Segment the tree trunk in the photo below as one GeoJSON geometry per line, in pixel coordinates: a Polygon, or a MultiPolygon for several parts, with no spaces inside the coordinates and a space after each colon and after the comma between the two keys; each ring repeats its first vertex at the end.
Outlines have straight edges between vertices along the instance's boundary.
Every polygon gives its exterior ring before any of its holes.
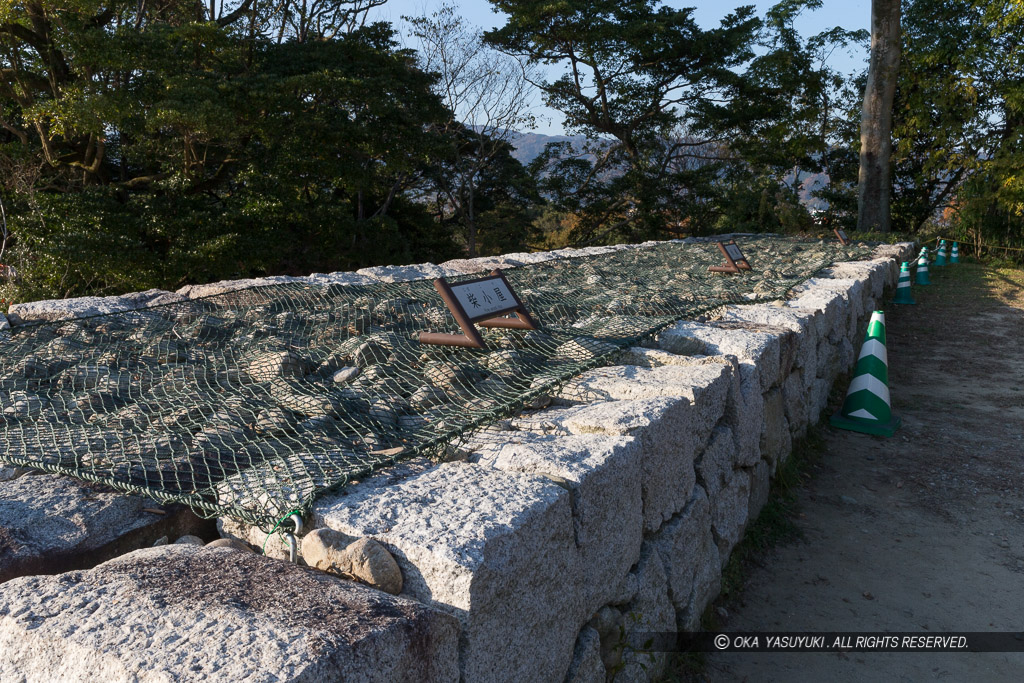
{"type": "Polygon", "coordinates": [[[869,67],[862,108],[860,161],[858,193],[858,230],[888,232],[892,229],[890,205],[891,185],[890,170],[892,114],[900,57],[900,0],[872,0],[871,19],[871,43],[869,67]]]}

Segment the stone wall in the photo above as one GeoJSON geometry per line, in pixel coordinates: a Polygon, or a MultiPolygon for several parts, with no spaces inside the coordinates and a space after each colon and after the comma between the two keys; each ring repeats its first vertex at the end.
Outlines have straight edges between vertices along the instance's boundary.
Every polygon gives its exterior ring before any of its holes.
{"type": "MultiPolygon", "coordinates": [[[[393,641],[393,662],[412,662],[432,680],[453,677],[455,657],[462,680],[598,681],[617,670],[616,681],[650,680],[663,664],[662,659],[621,652],[622,632],[693,630],[720,587],[721,571],[747,526],[765,504],[774,472],[825,408],[834,379],[852,368],[867,315],[880,305],[884,289],[895,284],[899,261],[913,253],[911,244],[876,248],[873,260],[838,264],[800,287],[787,302],[724,307],[710,320],[677,323],[642,346],[624,350],[616,365],[588,371],[539,403],[545,406],[490,426],[451,448],[449,462],[409,461],[317,501],[306,528],[329,528],[348,538],[374,538],[390,551],[402,572],[401,619],[381,620],[393,641]],[[423,624],[435,655],[427,655],[408,624],[423,624]]],[[[625,247],[609,247],[580,251],[567,250],[313,276],[304,280],[338,283],[400,280],[467,273],[625,247]]],[[[130,296],[17,305],[9,313],[13,323],[41,319],[125,309],[177,297],[204,296],[258,283],[245,281],[187,287],[175,293],[153,291],[130,296]]],[[[38,590],[36,579],[18,579],[0,587],[0,640],[21,632],[4,606],[24,603],[19,591],[38,590]]],[[[260,547],[267,539],[263,532],[220,519],[221,534],[260,547]]],[[[116,564],[106,574],[134,577],[135,573],[116,564]]],[[[272,540],[267,554],[281,556],[284,550],[272,540]]],[[[362,592],[346,599],[369,605],[362,592]]],[[[20,664],[37,661],[24,654],[20,664]]]]}

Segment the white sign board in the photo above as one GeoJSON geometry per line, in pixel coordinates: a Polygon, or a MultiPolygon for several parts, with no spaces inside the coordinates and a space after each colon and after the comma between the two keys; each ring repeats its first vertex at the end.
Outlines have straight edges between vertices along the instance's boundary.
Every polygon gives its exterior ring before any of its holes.
{"type": "Polygon", "coordinates": [[[746,260],[740,249],[736,244],[725,244],[724,246],[730,258],[731,258],[735,261],[746,260]]]}
{"type": "Polygon", "coordinates": [[[518,305],[516,299],[504,279],[498,276],[468,282],[451,285],[452,294],[472,321],[509,312],[516,309],[518,305]]]}

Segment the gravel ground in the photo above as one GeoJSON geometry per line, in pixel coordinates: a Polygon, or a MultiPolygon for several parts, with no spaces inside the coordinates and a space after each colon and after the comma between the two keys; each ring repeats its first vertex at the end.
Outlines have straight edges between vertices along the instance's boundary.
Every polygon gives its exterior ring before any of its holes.
{"type": "MultiPolygon", "coordinates": [[[[797,540],[780,544],[754,560],[743,587],[722,604],[716,613],[720,630],[907,631],[930,634],[952,631],[1024,631],[1024,271],[963,264],[933,271],[933,286],[913,288],[918,306],[886,306],[890,381],[894,410],[903,417],[903,428],[889,439],[825,428],[824,451],[797,494],[797,540]]],[[[1024,641],[1018,653],[717,653],[706,656],[691,680],[726,681],[1024,681],[1024,641]]]]}

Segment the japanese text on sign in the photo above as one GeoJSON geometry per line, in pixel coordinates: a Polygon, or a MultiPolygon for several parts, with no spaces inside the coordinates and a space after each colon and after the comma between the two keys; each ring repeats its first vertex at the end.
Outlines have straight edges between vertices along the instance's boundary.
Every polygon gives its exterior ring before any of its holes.
{"type": "Polygon", "coordinates": [[[733,244],[724,244],[725,248],[729,256],[733,261],[737,261],[746,260],[740,249],[737,245],[733,244]]]}
{"type": "Polygon", "coordinates": [[[460,284],[451,285],[451,291],[470,319],[475,319],[492,316],[511,311],[517,308],[517,302],[505,281],[500,277],[493,277],[460,284]]]}

